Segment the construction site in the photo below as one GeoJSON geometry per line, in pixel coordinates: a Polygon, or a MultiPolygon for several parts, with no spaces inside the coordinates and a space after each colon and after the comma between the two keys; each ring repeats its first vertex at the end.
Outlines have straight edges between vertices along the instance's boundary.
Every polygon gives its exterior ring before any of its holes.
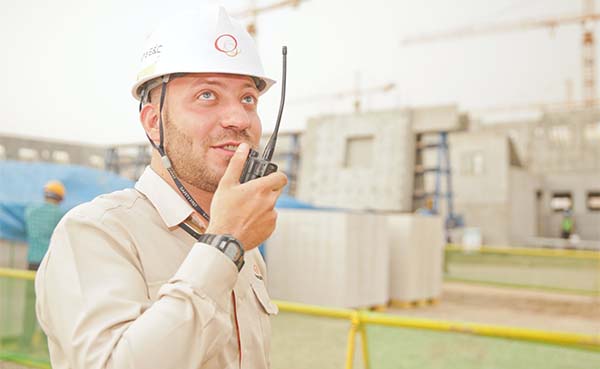
{"type": "MultiPolygon", "coordinates": [[[[434,47],[451,42],[450,52],[461,53],[459,41],[532,31],[560,31],[561,27],[578,27],[578,70],[578,92],[568,82],[564,101],[525,101],[519,104],[481,108],[464,107],[460,101],[431,104],[395,104],[379,107],[368,104],[398,89],[399,82],[361,84],[329,94],[289,98],[290,111],[308,111],[301,127],[287,128],[285,113],[272,160],[289,180],[275,207],[278,214],[276,230],[260,247],[268,270],[268,296],[280,311],[272,317],[271,368],[373,368],[600,368],[600,102],[597,83],[597,23],[600,17],[594,0],[582,0],[577,12],[504,21],[476,22],[440,30],[420,29],[399,39],[397,44],[409,52],[423,45],[434,47]]],[[[68,193],[61,207],[65,212],[104,193],[133,187],[150,163],[153,149],[142,135],[137,142],[118,144],[93,143],[11,132],[2,128],[0,142],[0,369],[52,368],[46,338],[31,309],[35,271],[28,270],[28,244],[24,211],[29,204],[42,201],[41,189],[48,180],[61,180],[68,193]]],[[[257,2],[236,14],[260,44],[262,28],[270,14],[286,11],[289,18],[312,2],[292,1],[257,2]]],[[[265,129],[261,138],[260,153],[273,134],[265,129]]],[[[158,286],[147,292],[152,299],[158,295],[158,286]]]]}

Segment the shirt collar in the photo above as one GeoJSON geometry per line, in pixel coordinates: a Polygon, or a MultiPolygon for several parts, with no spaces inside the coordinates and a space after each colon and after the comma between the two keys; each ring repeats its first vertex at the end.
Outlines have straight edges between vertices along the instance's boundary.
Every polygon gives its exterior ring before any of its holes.
{"type": "Polygon", "coordinates": [[[135,185],[136,189],[147,197],[156,209],[168,228],[175,227],[193,215],[193,208],[162,178],[149,166],[148,166],[135,185]]]}

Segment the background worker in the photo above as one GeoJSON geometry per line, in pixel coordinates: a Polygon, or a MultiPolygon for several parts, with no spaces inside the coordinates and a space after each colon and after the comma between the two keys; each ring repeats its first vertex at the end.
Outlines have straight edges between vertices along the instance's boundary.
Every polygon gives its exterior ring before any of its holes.
{"type": "Polygon", "coordinates": [[[572,215],[572,209],[568,209],[563,212],[563,217],[561,221],[561,238],[565,239],[569,239],[571,236],[574,230],[574,221],[572,215]]]}
{"type": "Polygon", "coordinates": [[[140,121],[155,150],[149,166],[133,188],[101,196],[70,211],[55,232],[50,248],[39,269],[36,281],[38,319],[48,338],[50,356],[53,369],[80,368],[192,369],[205,368],[269,368],[270,336],[270,316],[278,311],[267,294],[265,264],[256,247],[274,231],[276,218],[275,203],[287,182],[285,175],[279,172],[241,184],[239,180],[250,147],[258,148],[262,130],[257,111],[258,98],[275,82],[265,77],[255,44],[242,25],[235,21],[221,8],[210,8],[200,12],[181,13],[163,22],[147,40],[133,94],[140,102],[140,121]]]}
{"type": "MultiPolygon", "coordinates": [[[[64,214],[63,210],[59,206],[65,196],[65,187],[60,181],[52,180],[45,184],[43,189],[44,199],[44,203],[38,203],[28,206],[25,210],[25,225],[28,244],[27,259],[29,270],[36,271],[49,246],[52,233],[64,214]]],[[[33,343],[32,339],[36,329],[35,300],[35,292],[33,282],[27,280],[26,291],[26,297],[23,327],[23,333],[20,340],[20,345],[25,349],[30,349],[33,343]]]]}
{"type": "Polygon", "coordinates": [[[25,210],[25,221],[28,246],[27,258],[29,270],[37,270],[42,259],[47,251],[53,231],[64,214],[63,210],[59,207],[65,196],[65,187],[60,181],[52,180],[45,184],[43,189],[44,193],[44,202],[40,204],[38,203],[28,206],[25,210]]]}

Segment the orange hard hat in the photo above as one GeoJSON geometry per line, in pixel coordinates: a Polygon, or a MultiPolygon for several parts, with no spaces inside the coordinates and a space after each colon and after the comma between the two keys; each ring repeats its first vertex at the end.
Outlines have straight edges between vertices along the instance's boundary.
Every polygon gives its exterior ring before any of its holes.
{"type": "Polygon", "coordinates": [[[44,194],[47,196],[61,200],[64,198],[65,194],[65,188],[63,184],[59,181],[57,180],[51,180],[44,185],[44,194]]]}

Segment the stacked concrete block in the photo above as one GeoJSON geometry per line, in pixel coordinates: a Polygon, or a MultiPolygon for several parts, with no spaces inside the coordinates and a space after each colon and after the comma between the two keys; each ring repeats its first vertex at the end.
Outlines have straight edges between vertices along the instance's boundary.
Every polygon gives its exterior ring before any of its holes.
{"type": "Polygon", "coordinates": [[[417,108],[411,111],[412,119],[412,128],[414,133],[435,133],[444,131],[447,132],[464,130],[466,127],[466,122],[460,115],[456,105],[447,105],[445,106],[441,106],[417,108]]]}
{"type": "Polygon", "coordinates": [[[392,211],[411,211],[414,167],[414,138],[410,123],[410,114],[406,111],[389,111],[385,112],[320,117],[309,120],[302,144],[302,160],[297,194],[299,199],[321,206],[351,209],[370,209],[392,211]],[[357,138],[363,138],[368,142],[361,153],[361,165],[354,165],[349,157],[350,143],[357,138]]]}
{"type": "Polygon", "coordinates": [[[388,230],[388,235],[390,246],[390,297],[392,304],[401,304],[436,299],[440,298],[443,275],[444,239],[443,221],[441,217],[435,216],[426,216],[410,214],[396,214],[387,216],[388,230]]]}
{"type": "Polygon", "coordinates": [[[383,305],[389,301],[389,253],[386,216],[362,212],[350,212],[280,209],[277,229],[267,242],[266,255],[269,273],[269,290],[272,298],[282,300],[327,306],[352,308],[383,305]]]}

